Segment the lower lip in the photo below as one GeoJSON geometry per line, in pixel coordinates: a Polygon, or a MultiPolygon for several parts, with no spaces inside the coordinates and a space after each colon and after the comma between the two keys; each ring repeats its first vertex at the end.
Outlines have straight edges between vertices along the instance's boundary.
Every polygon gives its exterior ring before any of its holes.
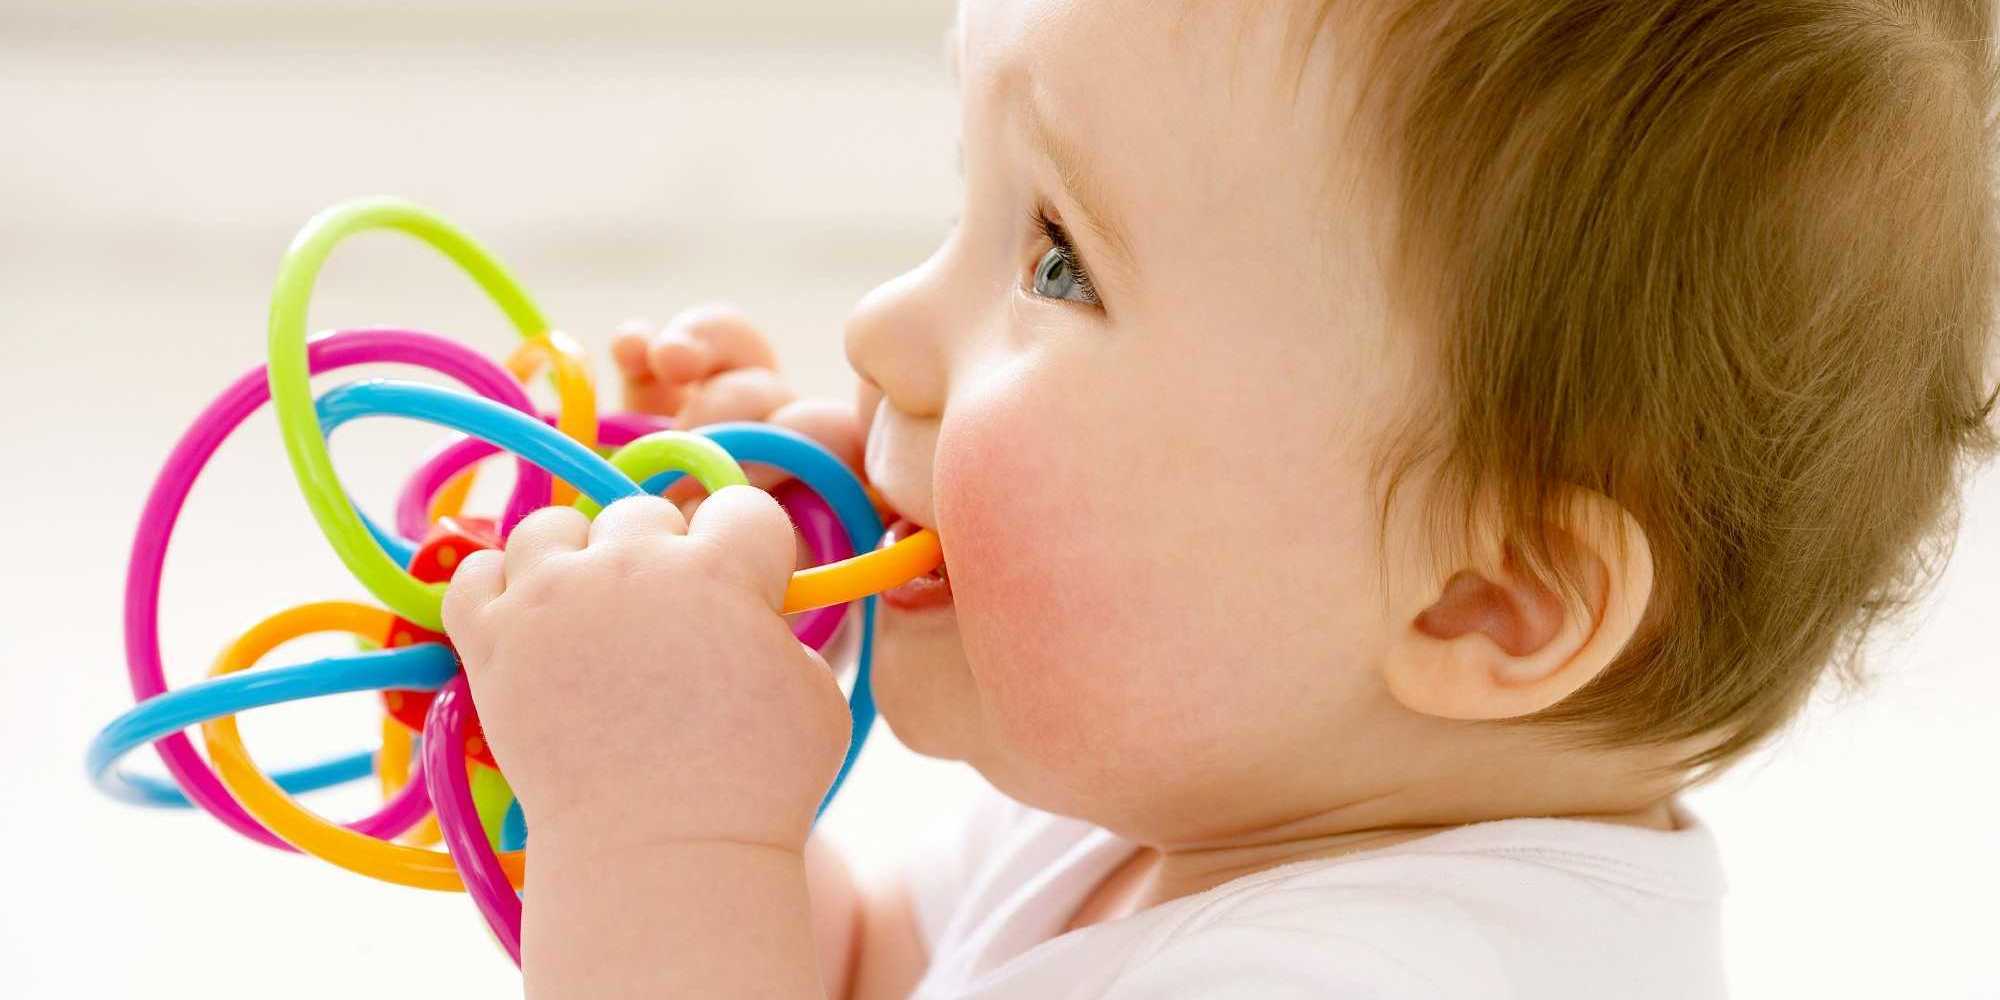
{"type": "MultiPolygon", "coordinates": [[[[950,581],[935,571],[880,593],[883,603],[899,610],[912,612],[952,607],[953,597],[950,581]]],[[[888,542],[899,540],[916,530],[916,526],[906,521],[899,521],[890,528],[888,542]]]]}

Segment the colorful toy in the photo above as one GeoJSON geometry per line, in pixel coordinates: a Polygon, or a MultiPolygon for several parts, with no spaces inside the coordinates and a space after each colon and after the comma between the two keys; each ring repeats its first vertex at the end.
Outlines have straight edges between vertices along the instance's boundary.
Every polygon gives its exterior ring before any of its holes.
{"type": "Polygon", "coordinates": [[[106,794],[141,806],[199,806],[238,833],[270,847],[300,851],[376,879],[429,889],[467,890],[504,948],[518,963],[525,822],[484,742],[464,679],[439,619],[440,598],[454,568],[474,549],[498,546],[525,514],[550,503],[573,503],[590,515],[620,497],[661,490],[690,474],[710,490],[746,481],[739,461],[773,465],[796,477],[775,492],[820,564],[794,575],[784,605],[799,639],[818,649],[835,633],[849,604],[861,603],[859,656],[849,700],[854,736],[821,812],[841,787],[872,725],[873,595],[934,569],[942,557],[935,535],[925,530],[883,548],[884,527],[866,488],[833,456],[803,436],[761,424],[723,424],[685,433],[644,414],[599,415],[587,366],[579,346],[550,326],[507,271],[478,244],[418,206],[394,199],[366,199],[335,206],[310,220],[285,254],[270,313],[269,364],[242,375],[207,407],[175,446],[149,493],[128,565],[125,608],[126,655],[136,706],[105,726],[88,748],[86,770],[106,794]],[[229,645],[215,661],[208,681],[168,690],[157,640],[160,572],[180,509],[205,464],[230,433],[268,400],[274,402],[290,462],[317,523],[345,565],[386,608],[341,601],[307,604],[270,615],[229,645]],[[320,268],[340,239],[369,229],[395,229],[420,239],[455,261],[496,302],[525,340],[504,368],[445,338],[410,330],[357,329],[306,338],[306,309],[320,268]],[[258,769],[239,736],[236,713],[292,700],[357,691],[380,691],[384,710],[380,747],[269,775],[258,769]],[[432,454],[410,477],[397,500],[394,531],[384,530],[353,506],[332,468],[325,437],[348,421],[398,415],[448,427],[465,434],[432,454]],[[369,816],[338,826],[299,805],[290,796],[374,776],[385,802],[369,816]],[[312,398],[308,376],[378,361],[404,363],[448,374],[472,394],[386,379],[351,382],[312,398]],[[498,520],[459,515],[480,461],[501,451],[513,454],[520,469],[498,520]],[[328,632],[352,634],[363,651],[290,666],[258,667],[266,652],[295,637],[328,632]],[[119,760],[148,742],[158,751],[172,781],[121,771],[119,760]],[[554,415],[538,414],[519,383],[549,369],[560,405],[554,415]],[[200,724],[212,770],[181,731],[200,724]]]}

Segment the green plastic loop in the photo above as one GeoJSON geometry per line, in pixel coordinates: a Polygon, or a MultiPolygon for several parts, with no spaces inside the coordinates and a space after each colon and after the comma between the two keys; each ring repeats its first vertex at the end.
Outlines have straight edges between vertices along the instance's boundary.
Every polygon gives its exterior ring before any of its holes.
{"type": "Polygon", "coordinates": [[[298,482],[316,522],[344,565],[372,594],[403,617],[424,628],[442,631],[440,609],[444,585],[416,580],[374,541],[338,481],[311,398],[306,351],[308,304],[319,273],[335,246],[350,235],[374,229],[394,230],[413,236],[444,254],[476,282],[524,337],[532,338],[550,331],[544,316],[512,275],[481,245],[434,214],[400,198],[376,197],[346,201],[317,214],[297,235],[283,258],[270,309],[268,380],[285,447],[298,482]]]}
{"type": "MultiPolygon", "coordinates": [[[[688,432],[669,430],[653,433],[634,440],[610,456],[610,463],[636,483],[643,483],[663,472],[674,470],[690,474],[711,493],[730,485],[748,485],[747,475],[724,448],[709,438],[688,432]]],[[[573,505],[593,519],[603,508],[587,496],[579,495],[573,505]]]]}
{"type": "Polygon", "coordinates": [[[481,765],[470,766],[470,789],[476,813],[492,850],[499,851],[504,818],[515,796],[501,771],[481,765]]]}

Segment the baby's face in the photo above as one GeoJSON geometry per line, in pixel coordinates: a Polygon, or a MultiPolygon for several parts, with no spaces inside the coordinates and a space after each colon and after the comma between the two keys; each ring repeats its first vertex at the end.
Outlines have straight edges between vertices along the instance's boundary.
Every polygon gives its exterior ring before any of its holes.
{"type": "Polygon", "coordinates": [[[915,750],[969,761],[1012,796],[1138,835],[1167,836],[1242,819],[1244,787],[1261,789],[1256,808],[1282,814],[1288,794],[1308,796],[1301,760],[1339,761],[1369,741],[1384,699],[1375,662],[1390,632],[1369,470],[1378,435],[1414,392],[1415,352],[1383,316],[1375,211],[1338,129],[1344,109],[1337,43],[1320,43],[1294,92],[1286,19],[1266,4],[965,0],[953,43],[962,87],[964,203],[957,227],[929,259],[869,295],[849,323],[847,353],[862,378],[868,476],[906,519],[939,532],[953,599],[925,609],[882,605],[875,682],[885,718],[915,750]]]}

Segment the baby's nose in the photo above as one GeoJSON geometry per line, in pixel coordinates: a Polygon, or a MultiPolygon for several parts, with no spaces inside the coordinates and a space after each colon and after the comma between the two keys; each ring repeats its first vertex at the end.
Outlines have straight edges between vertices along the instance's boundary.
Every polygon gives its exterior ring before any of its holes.
{"type": "MultiPolygon", "coordinates": [[[[950,327],[938,281],[934,259],[875,288],[858,303],[845,325],[845,347],[849,362],[865,383],[872,384],[890,406],[914,418],[936,418],[941,412],[948,388],[942,332],[950,327]]],[[[871,408],[863,406],[864,420],[871,408]]]]}

